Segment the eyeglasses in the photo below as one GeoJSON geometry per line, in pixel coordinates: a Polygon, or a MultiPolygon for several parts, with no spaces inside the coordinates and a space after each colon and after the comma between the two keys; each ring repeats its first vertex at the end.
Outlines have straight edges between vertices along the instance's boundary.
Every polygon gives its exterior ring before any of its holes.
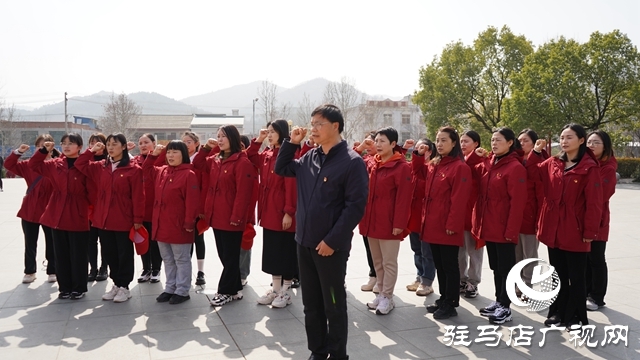
{"type": "Polygon", "coordinates": [[[328,122],[323,122],[311,123],[310,125],[310,129],[319,129],[324,125],[331,122],[326,121],[328,122]]]}
{"type": "Polygon", "coordinates": [[[588,141],[587,144],[587,146],[592,146],[590,145],[597,146],[602,145],[603,143],[599,141],[588,141]]]}

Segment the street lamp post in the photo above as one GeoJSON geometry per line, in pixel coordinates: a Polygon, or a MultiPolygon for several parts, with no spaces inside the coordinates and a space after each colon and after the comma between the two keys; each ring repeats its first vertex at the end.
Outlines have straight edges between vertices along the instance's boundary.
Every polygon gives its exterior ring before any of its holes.
{"type": "Polygon", "coordinates": [[[255,135],[255,105],[259,98],[254,98],[253,101],[253,107],[252,124],[252,135],[255,135]]]}

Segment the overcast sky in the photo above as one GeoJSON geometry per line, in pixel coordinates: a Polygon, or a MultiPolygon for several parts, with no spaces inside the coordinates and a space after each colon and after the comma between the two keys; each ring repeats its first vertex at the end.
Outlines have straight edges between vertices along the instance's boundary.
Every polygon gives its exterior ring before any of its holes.
{"type": "Polygon", "coordinates": [[[417,88],[419,67],[431,61],[451,41],[461,40],[467,44],[490,25],[500,27],[507,24],[515,34],[523,34],[536,45],[561,35],[585,42],[593,31],[607,32],[618,29],[627,34],[636,46],[640,45],[640,1],[632,0],[474,1],[373,1],[305,1],[101,1],[1,0],[0,97],[15,105],[34,106],[61,100],[66,90],[70,96],[87,95],[103,90],[121,92],[153,91],[177,99],[209,92],[266,78],[286,88],[317,77],[339,80],[343,75],[354,79],[358,88],[370,94],[407,95],[417,88]]]}

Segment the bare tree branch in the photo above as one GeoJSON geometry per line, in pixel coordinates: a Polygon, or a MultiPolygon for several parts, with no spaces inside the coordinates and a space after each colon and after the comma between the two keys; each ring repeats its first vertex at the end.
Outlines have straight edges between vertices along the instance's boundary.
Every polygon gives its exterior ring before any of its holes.
{"type": "Polygon", "coordinates": [[[125,94],[116,95],[112,94],[110,98],[110,102],[103,106],[104,115],[100,119],[100,123],[104,134],[123,133],[127,139],[131,138],[137,129],[138,120],[142,110],[141,106],[137,105],[134,101],[129,99],[125,94]]]}

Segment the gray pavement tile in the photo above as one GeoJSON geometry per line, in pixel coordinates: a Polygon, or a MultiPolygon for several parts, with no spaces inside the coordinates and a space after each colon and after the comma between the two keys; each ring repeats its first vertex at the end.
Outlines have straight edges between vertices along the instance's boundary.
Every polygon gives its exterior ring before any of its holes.
{"type": "Polygon", "coordinates": [[[113,338],[89,339],[80,340],[78,339],[66,339],[67,343],[65,346],[61,346],[59,352],[58,359],[94,359],[150,359],[148,339],[142,335],[135,335],[130,335],[113,338]]]}
{"type": "Polygon", "coordinates": [[[282,319],[280,320],[266,319],[257,323],[251,323],[233,324],[227,325],[227,329],[240,348],[244,351],[265,345],[267,346],[276,343],[286,346],[287,344],[306,343],[306,335],[304,325],[297,319],[282,319]]]}
{"type": "Polygon", "coordinates": [[[95,300],[82,299],[74,301],[70,300],[56,300],[70,303],[72,307],[71,312],[71,316],[76,319],[89,318],[109,317],[123,315],[138,315],[143,313],[142,303],[140,297],[133,297],[124,303],[114,303],[113,301],[95,300]]]}
{"type": "Polygon", "coordinates": [[[116,315],[96,317],[89,315],[83,316],[78,319],[72,319],[68,321],[64,333],[64,339],[79,339],[83,340],[98,339],[103,339],[105,343],[110,339],[114,338],[127,337],[130,333],[144,331],[146,327],[147,316],[140,314],[128,315],[116,315]]]}
{"type": "Polygon", "coordinates": [[[229,356],[239,356],[238,348],[230,335],[224,326],[213,326],[203,329],[197,328],[185,330],[180,330],[152,333],[148,335],[151,359],[163,359],[201,355],[206,355],[225,358],[232,358],[229,356]]]}
{"type": "Polygon", "coordinates": [[[241,300],[233,301],[220,307],[212,307],[217,313],[225,324],[229,325],[233,324],[252,323],[256,323],[264,320],[265,319],[277,320],[284,319],[292,319],[294,318],[293,314],[286,309],[294,305],[290,305],[283,309],[272,308],[269,306],[260,305],[255,302],[245,302],[245,298],[241,300]]]}
{"type": "Polygon", "coordinates": [[[47,304],[36,307],[28,307],[20,308],[16,307],[6,308],[0,308],[0,321],[2,325],[27,324],[42,323],[62,321],[67,321],[70,317],[72,307],[67,304],[47,304]]]}
{"type": "MultiPolygon", "coordinates": [[[[262,345],[259,347],[242,350],[246,360],[282,359],[305,359],[309,357],[310,352],[307,348],[306,340],[302,342],[285,344],[282,344],[278,341],[274,339],[274,344],[270,345],[262,345]]],[[[356,359],[356,356],[351,356],[351,358],[356,359]]]]}
{"type": "Polygon", "coordinates": [[[146,313],[147,319],[145,331],[148,334],[159,332],[181,330],[187,330],[195,328],[205,329],[222,325],[223,324],[217,313],[211,311],[211,307],[207,305],[203,307],[189,308],[174,308],[167,304],[164,304],[167,310],[163,312],[146,313]]]}
{"type": "Polygon", "coordinates": [[[0,325],[0,348],[3,355],[7,349],[18,348],[22,349],[31,348],[44,347],[49,349],[50,352],[53,347],[57,353],[57,348],[62,342],[64,331],[67,321],[57,321],[41,323],[16,324],[0,325]]]}

